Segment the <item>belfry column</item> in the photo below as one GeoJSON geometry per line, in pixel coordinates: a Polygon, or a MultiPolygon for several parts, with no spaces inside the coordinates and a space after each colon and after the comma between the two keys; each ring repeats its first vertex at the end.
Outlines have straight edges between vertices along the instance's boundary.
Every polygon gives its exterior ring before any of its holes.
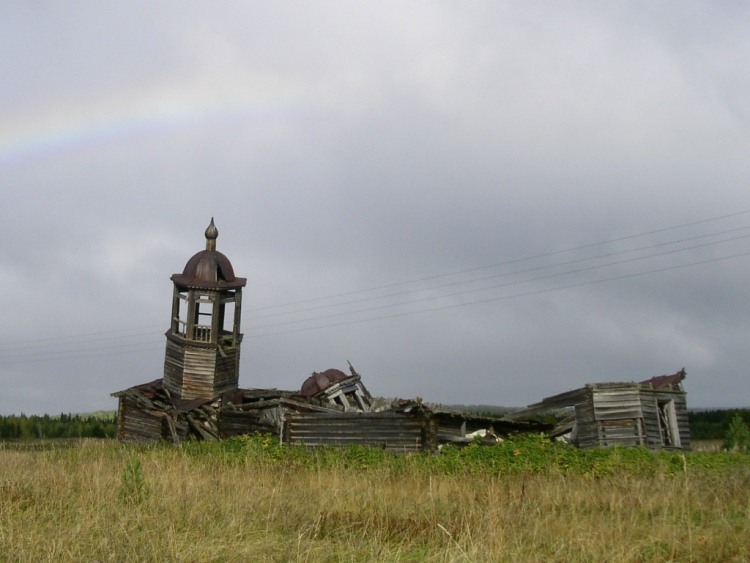
{"type": "Polygon", "coordinates": [[[242,338],[240,330],[240,313],[242,289],[246,283],[246,278],[235,277],[231,263],[227,257],[216,249],[217,231],[213,218],[205,232],[206,244],[205,249],[195,254],[188,260],[182,273],[170,276],[174,284],[170,328],[166,333],[166,344],[163,385],[174,396],[184,399],[211,399],[224,392],[238,388],[240,349],[242,338]]]}

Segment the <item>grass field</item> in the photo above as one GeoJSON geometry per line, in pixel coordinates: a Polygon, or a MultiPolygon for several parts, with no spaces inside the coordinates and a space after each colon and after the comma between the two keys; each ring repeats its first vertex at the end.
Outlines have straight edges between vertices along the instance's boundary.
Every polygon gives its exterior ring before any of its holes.
{"type": "Polygon", "coordinates": [[[297,447],[281,447],[269,438],[258,437],[217,443],[191,443],[179,448],[167,446],[136,447],[105,440],[63,442],[0,444],[0,561],[745,561],[750,560],[750,455],[722,453],[654,454],[641,450],[606,450],[581,452],[536,438],[504,443],[497,447],[474,447],[433,455],[399,456],[364,448],[312,451],[297,447]]]}

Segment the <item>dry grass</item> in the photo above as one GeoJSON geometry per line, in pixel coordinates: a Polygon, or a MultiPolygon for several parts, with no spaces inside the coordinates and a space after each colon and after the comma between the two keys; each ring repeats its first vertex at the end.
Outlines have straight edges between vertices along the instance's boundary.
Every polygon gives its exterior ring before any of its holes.
{"type": "Polygon", "coordinates": [[[747,561],[750,557],[750,478],[748,472],[645,477],[627,474],[596,479],[582,475],[524,475],[464,476],[384,469],[353,469],[249,460],[240,464],[220,457],[192,456],[175,448],[131,448],[109,442],[85,441],[73,447],[39,451],[22,451],[0,447],[0,560],[15,561],[567,561],[747,561]],[[143,478],[139,485],[125,477],[129,470],[143,478]],[[142,494],[140,500],[131,494],[135,486],[142,494]],[[134,469],[133,460],[140,460],[140,470],[134,469]]]}

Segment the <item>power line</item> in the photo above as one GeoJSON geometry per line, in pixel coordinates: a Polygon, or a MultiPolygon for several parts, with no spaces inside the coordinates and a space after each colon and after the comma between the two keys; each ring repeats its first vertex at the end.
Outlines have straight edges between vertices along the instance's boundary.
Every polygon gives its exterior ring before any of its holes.
{"type": "MultiPolygon", "coordinates": [[[[707,238],[740,231],[747,230],[750,226],[745,226],[721,231],[615,252],[601,254],[519,270],[442,284],[414,290],[395,292],[389,294],[312,307],[279,313],[253,317],[251,322],[260,319],[277,317],[317,310],[327,309],[405,295],[410,295],[500,278],[541,271],[604,258],[608,258],[707,238]]],[[[250,327],[249,331],[337,317],[456,296],[553,278],[646,259],[734,241],[750,237],[750,234],[712,242],[629,259],[546,275],[440,295],[413,299],[406,301],[320,316],[250,327]]],[[[34,349],[43,349],[45,353],[50,353],[50,347],[75,345],[84,342],[88,345],[97,342],[120,341],[124,339],[141,338],[145,336],[157,336],[152,330],[157,328],[163,329],[165,324],[159,324],[74,335],[69,335],[4,343],[0,347],[14,346],[32,354],[34,349]]]]}
{"type": "Polygon", "coordinates": [[[246,310],[246,314],[271,309],[282,308],[295,305],[376,291],[413,283],[418,283],[498,267],[574,252],[605,245],[620,242],[694,226],[750,214],[750,209],[671,226],[635,234],[605,240],[565,249],[512,259],[488,265],[415,279],[397,282],[365,289],[333,294],[274,305],[270,305],[246,310]]]}
{"type": "Polygon", "coordinates": [[[276,332],[246,335],[250,338],[260,338],[268,336],[276,336],[355,324],[359,324],[372,321],[403,317],[473,305],[483,304],[505,300],[531,296],[609,282],[652,274],[681,269],[694,266],[723,261],[741,257],[750,256],[750,251],[727,256],[678,265],[617,276],[596,280],[591,280],[552,288],[548,288],[490,298],[464,303],[456,303],[422,310],[397,313],[376,317],[372,317],[310,327],[306,327],[276,332]]]}
{"type": "Polygon", "coordinates": [[[141,336],[144,330],[152,330],[158,327],[164,328],[163,324],[118,329],[114,329],[89,333],[83,333],[42,338],[27,339],[9,342],[0,343],[0,348],[11,346],[17,347],[22,346],[46,345],[46,343],[52,343],[57,342],[64,343],[68,341],[86,338],[86,342],[113,340],[118,340],[122,338],[141,336]],[[126,332],[138,332],[138,334],[127,336],[120,335],[126,332]],[[111,334],[114,336],[100,336],[106,334],[111,334]]]}
{"type": "MultiPolygon", "coordinates": [[[[79,345],[149,336],[154,328],[164,329],[165,324],[160,324],[85,333],[0,343],[0,364],[16,363],[22,361],[46,361],[129,353],[158,349],[150,342],[123,344],[90,350],[76,349],[79,345]],[[10,346],[23,349],[25,353],[8,358],[2,357],[10,346]],[[72,347],[67,350],[51,350],[50,346],[67,346],[72,347]],[[41,347],[43,351],[33,352],[41,347]]],[[[350,311],[254,327],[245,330],[256,331],[285,325],[319,321],[337,317],[371,312],[388,308],[410,305],[555,278],[594,270],[744,239],[750,235],[735,237],[628,259],[483,287],[350,311]]],[[[750,227],[745,226],[616,252],[574,259],[516,271],[452,282],[430,287],[297,310],[266,315],[254,318],[271,318],[304,312],[429,291],[549,269],[698,240],[744,230],[750,227]]],[[[585,245],[555,252],[550,252],[456,272],[396,283],[369,289],[341,293],[326,297],[312,298],[274,307],[279,308],[352,295],[473,272],[591,248],[748,214],[750,210],[738,212],[585,245]]],[[[527,296],[665,271],[745,256],[746,252],[730,256],[679,265],[557,287],[444,306],[304,328],[258,334],[251,337],[260,337],[298,332],[371,321],[527,296]]],[[[250,312],[272,309],[274,305],[250,310],[250,312]]]]}
{"type": "Polygon", "coordinates": [[[59,361],[97,357],[130,354],[150,351],[163,350],[163,344],[158,345],[151,342],[147,344],[143,343],[136,346],[131,346],[100,348],[93,350],[77,350],[61,351],[47,354],[43,352],[32,354],[0,359],[0,365],[6,365],[20,363],[59,361]]]}
{"type": "MultiPolygon", "coordinates": [[[[500,273],[482,277],[465,280],[461,280],[419,289],[394,292],[382,295],[370,296],[352,300],[327,304],[258,316],[254,315],[251,320],[272,318],[305,312],[326,309],[405,295],[468,284],[494,279],[550,269],[562,266],[585,262],[602,258],[607,258],[667,246],[750,229],[749,225],[728,230],[651,245],[615,252],[601,254],[577,259],[538,266],[526,269],[500,273]]],[[[677,251],[694,249],[699,247],[729,242],[743,238],[749,238],[744,236],[717,241],[703,245],[688,247],[677,251]]],[[[663,253],[667,254],[674,251],[663,253]]]]}
{"type": "MultiPolygon", "coordinates": [[[[513,259],[489,265],[389,284],[376,287],[311,298],[288,303],[243,310],[245,315],[264,310],[285,308],[292,305],[308,303],[353,295],[458,275],[559,255],[675,230],[721,220],[750,214],[750,209],[639,233],[592,243],[566,249],[513,259]]],[[[85,338],[89,342],[121,339],[121,334],[127,332],[140,332],[164,328],[164,323],[119,329],[113,329],[88,333],[29,339],[0,343],[0,350],[4,347],[11,346],[28,345],[32,346],[53,342],[65,342],[85,338]],[[114,336],[103,336],[109,334],[114,336]]],[[[415,290],[424,291],[466,283],[472,283],[486,279],[517,274],[585,261],[601,257],[613,256],[626,253],[733,232],[750,228],[745,226],[737,228],[680,240],[667,242],[645,247],[553,264],[540,266],[532,269],[454,282],[448,284],[415,290]]],[[[252,318],[267,318],[320,308],[326,308],[377,299],[385,298],[415,292],[411,290],[402,292],[365,298],[349,302],[338,303],[294,311],[280,312],[252,318]]]]}
{"type": "Polygon", "coordinates": [[[377,306],[304,319],[291,320],[257,327],[251,327],[250,330],[255,330],[298,323],[338,317],[364,312],[368,312],[440,299],[458,296],[534,282],[552,279],[563,276],[587,272],[603,268],[631,263],[685,251],[743,239],[750,238],[750,234],[721,241],[696,245],[690,247],[671,250],[654,254],[601,264],[540,276],[506,282],[501,284],[459,291],[446,294],[437,295],[377,306]]]}
{"type": "MultiPolygon", "coordinates": [[[[255,334],[245,334],[246,338],[258,338],[283,335],[337,327],[409,316],[452,309],[456,308],[520,298],[565,290],[670,271],[743,257],[750,255],[749,251],[721,257],[708,259],[603,278],[595,280],[588,280],[550,288],[545,288],[465,302],[449,304],[412,311],[407,311],[319,325],[308,327],[301,327],[280,331],[255,334]]],[[[73,350],[66,352],[30,355],[25,357],[0,360],[0,365],[24,362],[55,361],[135,353],[161,349],[161,345],[145,344],[114,346],[87,352],[73,350]]],[[[325,317],[319,317],[299,322],[319,320],[325,317]]],[[[351,313],[370,312],[369,311],[356,311],[351,313]]]]}

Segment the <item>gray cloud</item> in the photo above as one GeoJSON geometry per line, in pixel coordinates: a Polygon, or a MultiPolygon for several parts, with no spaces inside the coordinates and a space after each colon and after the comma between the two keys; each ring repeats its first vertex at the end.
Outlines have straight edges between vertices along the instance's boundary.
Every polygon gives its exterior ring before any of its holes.
{"type": "Polygon", "coordinates": [[[590,381],[642,379],[686,367],[691,406],[747,406],[750,386],[744,377],[747,305],[749,198],[747,194],[749,10],[744,4],[683,3],[610,5],[595,3],[375,3],[354,5],[324,2],[311,5],[213,3],[210,9],[197,4],[51,5],[43,12],[23,6],[0,7],[0,237],[0,279],[5,330],[0,341],[0,413],[78,411],[114,407],[109,392],[160,377],[171,292],[170,278],[203,244],[202,232],[211,216],[217,217],[219,247],[249,281],[243,308],[242,386],[297,388],[310,371],[355,364],[374,394],[453,402],[521,405],[590,381]]]}

